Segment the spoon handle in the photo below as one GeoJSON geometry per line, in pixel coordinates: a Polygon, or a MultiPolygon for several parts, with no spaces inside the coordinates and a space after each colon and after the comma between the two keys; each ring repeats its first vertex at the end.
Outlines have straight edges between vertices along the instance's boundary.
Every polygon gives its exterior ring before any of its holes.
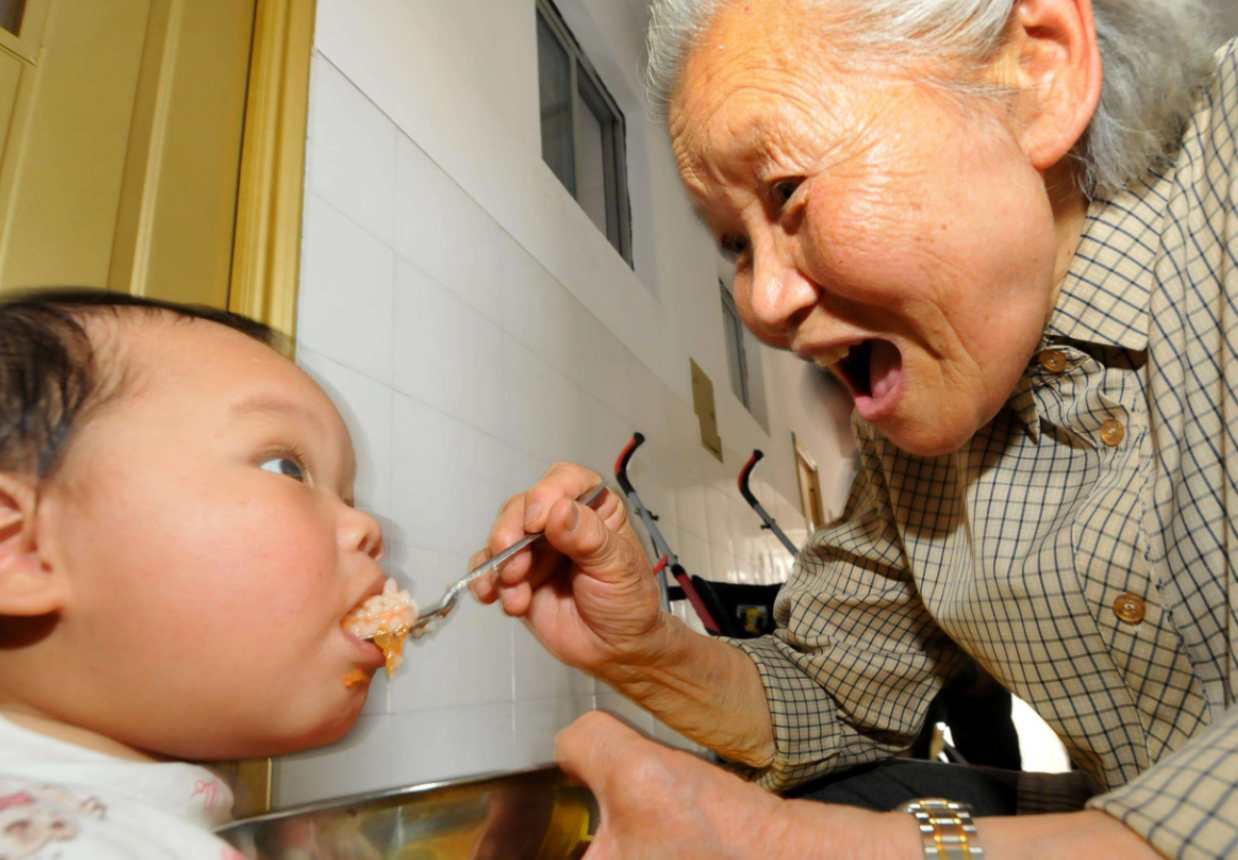
{"type": "MultiPolygon", "coordinates": [[[[460,595],[468,585],[479,577],[497,567],[517,553],[526,548],[544,536],[544,532],[528,534],[507,548],[470,571],[462,578],[450,586],[443,598],[435,608],[424,613],[415,621],[410,631],[414,637],[419,637],[435,626],[439,620],[446,617],[456,605],[460,595]]],[[[603,482],[577,498],[577,503],[590,507],[601,496],[607,485],[603,482]]]]}
{"type": "MultiPolygon", "coordinates": [[[[544,536],[544,532],[537,532],[528,534],[505,549],[470,571],[462,581],[466,584],[470,583],[482,575],[492,570],[522,550],[526,548],[544,536]]],[[[607,484],[604,482],[592,488],[576,499],[577,503],[588,507],[599,498],[606,488],[607,484]]]]}

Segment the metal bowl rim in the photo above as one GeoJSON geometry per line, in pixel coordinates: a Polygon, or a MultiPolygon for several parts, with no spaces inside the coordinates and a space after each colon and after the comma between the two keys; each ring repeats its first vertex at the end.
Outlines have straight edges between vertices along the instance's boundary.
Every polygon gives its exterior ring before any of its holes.
{"type": "Polygon", "coordinates": [[[556,765],[510,771],[499,771],[416,784],[411,786],[388,789],[325,800],[234,821],[216,829],[216,834],[225,834],[238,829],[309,815],[335,811],[402,797],[413,797],[440,789],[462,787],[513,778],[562,772],[556,765]]]}

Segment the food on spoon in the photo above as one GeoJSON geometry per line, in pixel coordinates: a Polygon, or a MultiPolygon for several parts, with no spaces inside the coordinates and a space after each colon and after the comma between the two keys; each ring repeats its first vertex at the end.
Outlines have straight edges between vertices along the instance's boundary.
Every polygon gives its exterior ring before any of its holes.
{"type": "Polygon", "coordinates": [[[381,594],[371,596],[346,615],[342,623],[346,630],[361,639],[372,639],[384,653],[389,678],[402,663],[404,643],[417,617],[417,607],[407,590],[400,590],[394,580],[388,579],[381,594]]]}

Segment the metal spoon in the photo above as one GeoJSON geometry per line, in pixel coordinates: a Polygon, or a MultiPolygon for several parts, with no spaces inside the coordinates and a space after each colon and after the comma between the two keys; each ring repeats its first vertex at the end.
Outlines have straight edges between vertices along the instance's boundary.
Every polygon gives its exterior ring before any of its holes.
{"type": "MultiPolygon", "coordinates": [[[[519,552],[543,537],[545,532],[529,533],[507,548],[471,570],[462,578],[450,586],[442,600],[434,608],[420,614],[409,631],[411,636],[418,638],[427,634],[436,628],[456,606],[461,594],[473,581],[489,572],[519,552]]],[[[608,485],[604,482],[592,488],[576,499],[577,503],[589,507],[603,494],[608,485]]]]}

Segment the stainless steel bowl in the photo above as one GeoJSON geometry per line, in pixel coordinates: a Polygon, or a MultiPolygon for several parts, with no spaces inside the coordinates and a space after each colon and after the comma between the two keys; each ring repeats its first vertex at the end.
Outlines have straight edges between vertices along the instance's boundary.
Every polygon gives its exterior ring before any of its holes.
{"type": "Polygon", "coordinates": [[[239,821],[219,831],[219,835],[250,860],[502,860],[573,860],[582,856],[596,833],[599,815],[593,795],[554,767],[426,784],[339,799],[239,821]]]}

